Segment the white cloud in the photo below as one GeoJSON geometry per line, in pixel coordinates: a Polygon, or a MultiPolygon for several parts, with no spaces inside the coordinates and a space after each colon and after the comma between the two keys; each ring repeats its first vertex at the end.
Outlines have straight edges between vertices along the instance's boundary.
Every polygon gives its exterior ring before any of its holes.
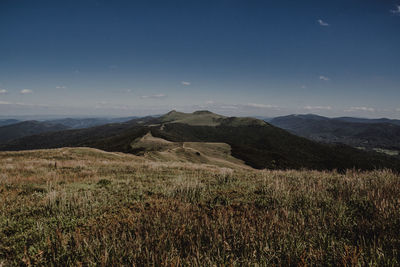
{"type": "Polygon", "coordinates": [[[396,15],[400,15],[400,5],[398,5],[397,4],[396,9],[389,11],[392,13],[396,15]]]}
{"type": "Polygon", "coordinates": [[[131,93],[132,91],[132,89],[125,89],[126,94],[127,93],[131,93]]]}
{"type": "Polygon", "coordinates": [[[193,105],[193,108],[198,109],[196,110],[201,109],[205,109],[210,107],[207,105],[193,105]]]}
{"type": "Polygon", "coordinates": [[[13,105],[17,106],[34,107],[48,107],[47,105],[39,104],[32,104],[20,102],[12,102],[0,101],[0,104],[3,105],[13,105]]]}
{"type": "Polygon", "coordinates": [[[6,94],[9,92],[5,89],[0,89],[0,94],[6,94]]]}
{"type": "Polygon", "coordinates": [[[24,89],[19,92],[22,94],[29,94],[34,92],[30,89],[24,89]]]}
{"type": "Polygon", "coordinates": [[[400,112],[400,108],[396,108],[396,110],[395,108],[396,112],[400,112]]]}
{"type": "Polygon", "coordinates": [[[302,89],[306,89],[308,87],[306,85],[302,85],[301,87],[302,89]]]}
{"type": "Polygon", "coordinates": [[[370,107],[351,107],[348,109],[344,111],[349,112],[362,111],[365,112],[375,112],[375,109],[370,107]]]}
{"type": "Polygon", "coordinates": [[[330,78],[322,75],[318,77],[320,78],[318,79],[325,81],[330,81],[330,78]]]}
{"type": "Polygon", "coordinates": [[[332,107],[330,106],[305,106],[304,109],[307,110],[332,110],[332,107]]]}
{"type": "Polygon", "coordinates": [[[244,105],[248,107],[259,108],[277,108],[277,106],[266,104],[265,104],[249,103],[248,104],[244,105]]]}
{"type": "Polygon", "coordinates": [[[56,89],[65,89],[68,87],[64,86],[60,85],[61,86],[56,86],[56,89]]]}
{"type": "Polygon", "coordinates": [[[186,81],[182,81],[181,84],[185,86],[190,86],[191,84],[191,83],[186,81]]]}
{"type": "Polygon", "coordinates": [[[215,103],[217,102],[210,100],[205,102],[205,105],[196,105],[199,107],[207,108],[227,109],[247,111],[251,109],[270,109],[279,110],[280,108],[279,106],[268,104],[253,103],[239,104],[215,103]]]}
{"type": "Polygon", "coordinates": [[[17,102],[15,103],[11,103],[13,104],[23,106],[38,106],[40,105],[30,104],[21,102],[17,102]]]}
{"type": "Polygon", "coordinates": [[[325,26],[323,27],[331,26],[329,24],[321,19],[319,19],[318,22],[320,26],[325,26]]]}
{"type": "Polygon", "coordinates": [[[238,106],[232,105],[223,105],[225,106],[220,106],[221,109],[238,109],[238,106]]]}
{"type": "Polygon", "coordinates": [[[160,99],[168,97],[164,94],[156,94],[154,95],[146,95],[140,97],[143,99],[160,99]]]}

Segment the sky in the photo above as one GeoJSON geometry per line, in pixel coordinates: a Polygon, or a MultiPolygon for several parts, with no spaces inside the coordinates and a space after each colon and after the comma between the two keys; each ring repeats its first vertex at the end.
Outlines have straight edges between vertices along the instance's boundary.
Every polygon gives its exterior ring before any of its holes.
{"type": "Polygon", "coordinates": [[[297,113],[312,113],[332,117],[339,116],[400,118],[400,0],[342,0],[322,1],[198,0],[164,0],[122,1],[114,0],[44,1],[0,0],[0,117],[19,115],[116,116],[137,116],[163,113],[173,109],[187,112],[206,109],[225,115],[270,117],[297,113]]]}

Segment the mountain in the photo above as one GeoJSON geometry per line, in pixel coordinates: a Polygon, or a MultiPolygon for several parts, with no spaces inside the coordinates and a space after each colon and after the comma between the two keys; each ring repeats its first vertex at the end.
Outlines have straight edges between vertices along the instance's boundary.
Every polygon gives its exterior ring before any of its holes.
{"type": "Polygon", "coordinates": [[[127,121],[137,118],[138,117],[126,117],[124,118],[90,118],[78,119],[72,118],[60,119],[44,121],[25,121],[21,122],[17,120],[10,119],[6,120],[0,120],[0,125],[2,123],[6,125],[0,127],[0,144],[11,140],[42,133],[60,131],[70,129],[79,129],[88,128],[96,126],[127,121]]]}
{"type": "Polygon", "coordinates": [[[55,124],[47,122],[29,121],[21,122],[5,126],[0,127],[0,143],[7,142],[11,140],[42,133],[47,132],[61,131],[67,129],[67,127],[61,124],[55,124]]]}
{"type": "Polygon", "coordinates": [[[219,126],[223,125],[228,126],[250,126],[252,125],[267,126],[267,123],[261,120],[249,117],[228,117],[216,114],[206,110],[196,111],[192,113],[188,113],[178,112],[174,110],[164,115],[159,118],[160,122],[165,123],[180,123],[189,125],[194,126],[219,126]]]}
{"type": "MultiPolygon", "coordinates": [[[[19,150],[68,147],[90,147],[112,152],[122,152],[140,155],[156,152],[167,152],[174,156],[187,157],[187,152],[192,156],[198,152],[202,155],[200,150],[193,150],[191,155],[188,148],[177,154],[178,150],[170,151],[186,143],[190,143],[189,147],[196,142],[198,147],[211,143],[218,143],[227,148],[219,151],[230,151],[231,156],[254,168],[287,169],[337,169],[342,170],[355,168],[364,169],[389,168],[400,171],[400,163],[398,159],[380,154],[361,151],[344,145],[332,145],[322,144],[297,136],[263,121],[251,118],[226,117],[206,111],[187,113],[173,111],[159,117],[148,117],[136,119],[127,122],[110,124],[83,129],[76,129],[35,135],[14,140],[0,146],[0,150],[19,150]],[[148,142],[149,138],[143,138],[146,136],[157,139],[157,142],[148,142]]],[[[213,150],[218,151],[214,146],[213,150]]]]}
{"type": "Polygon", "coordinates": [[[136,117],[122,117],[120,118],[68,118],[62,119],[48,120],[47,122],[54,124],[61,124],[71,129],[80,129],[92,127],[107,124],[114,123],[118,123],[127,121],[138,118],[136,117]]]}
{"type": "Polygon", "coordinates": [[[376,148],[400,151],[400,125],[386,122],[377,122],[380,120],[370,120],[366,119],[340,118],[336,118],[332,119],[310,114],[305,115],[293,115],[278,117],[270,121],[271,124],[289,131],[297,135],[316,141],[328,143],[341,143],[356,147],[362,147],[368,149],[376,149],[376,148]]]}
{"type": "Polygon", "coordinates": [[[11,119],[1,119],[0,122],[0,127],[3,126],[5,126],[17,123],[19,122],[19,120],[11,119]]]}
{"type": "Polygon", "coordinates": [[[215,114],[211,112],[207,111],[198,111],[194,112],[191,114],[180,112],[174,110],[160,117],[160,122],[165,123],[182,123],[190,125],[214,126],[220,125],[220,124],[226,117],[221,115],[215,114]]]}
{"type": "Polygon", "coordinates": [[[388,123],[398,125],[400,126],[400,120],[383,118],[377,119],[358,118],[348,117],[337,117],[339,118],[334,118],[334,120],[344,121],[347,122],[366,123],[388,123]]]}

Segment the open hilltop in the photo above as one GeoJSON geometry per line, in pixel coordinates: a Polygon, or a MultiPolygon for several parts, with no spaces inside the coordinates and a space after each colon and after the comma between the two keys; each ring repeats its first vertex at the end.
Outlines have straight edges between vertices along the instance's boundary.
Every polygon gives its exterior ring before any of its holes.
{"type": "Polygon", "coordinates": [[[158,138],[147,133],[133,143],[133,147],[143,147],[141,156],[116,152],[106,152],[91,148],[68,148],[14,152],[0,152],[0,266],[25,265],[31,266],[44,265],[65,266],[110,265],[167,266],[187,265],[210,266],[220,265],[247,266],[261,265],[304,266],[309,265],[396,266],[400,264],[400,180],[398,175],[388,170],[363,172],[351,171],[342,174],[334,171],[254,170],[227,155],[224,159],[219,156],[230,152],[227,144],[210,144],[201,148],[193,143],[176,143],[158,138]],[[200,159],[193,159],[198,151],[200,159]]]}

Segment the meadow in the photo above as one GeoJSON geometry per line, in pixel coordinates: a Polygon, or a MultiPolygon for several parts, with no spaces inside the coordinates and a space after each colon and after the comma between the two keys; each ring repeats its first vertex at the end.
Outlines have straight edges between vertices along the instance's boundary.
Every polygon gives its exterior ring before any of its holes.
{"type": "Polygon", "coordinates": [[[0,153],[0,266],[69,266],[103,266],[118,265],[141,266],[282,266],[330,265],[341,266],[400,266],[400,176],[388,170],[361,172],[352,170],[345,173],[303,170],[290,171],[227,168],[204,164],[154,161],[142,157],[120,153],[110,153],[88,148],[65,148],[59,149],[0,153]]]}

